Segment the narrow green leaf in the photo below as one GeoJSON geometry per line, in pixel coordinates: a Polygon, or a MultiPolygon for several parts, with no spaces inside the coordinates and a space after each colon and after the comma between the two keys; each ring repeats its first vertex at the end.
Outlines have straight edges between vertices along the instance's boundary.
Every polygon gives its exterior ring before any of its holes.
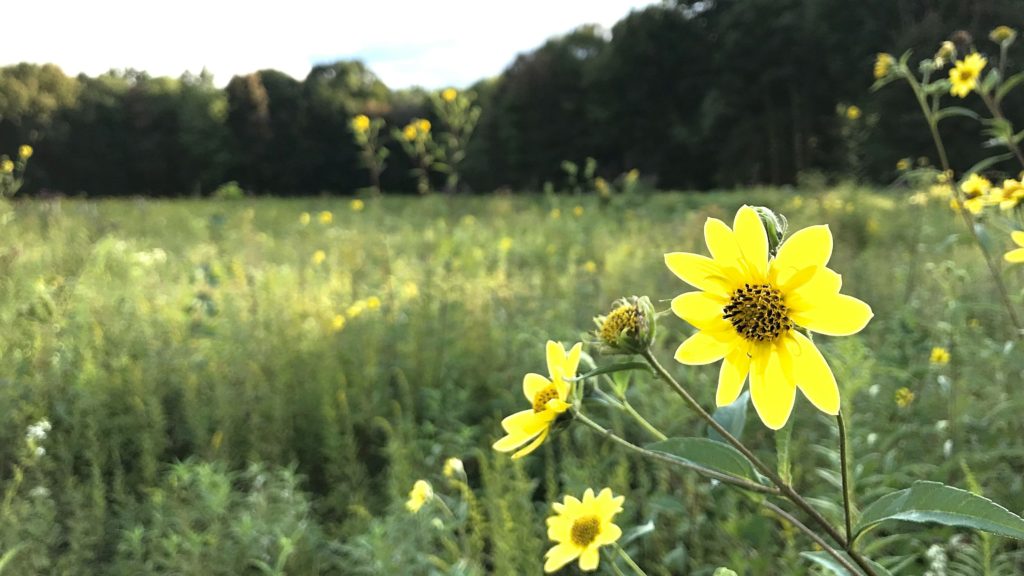
{"type": "MultiPolygon", "coordinates": [[[[731,404],[718,408],[713,415],[714,420],[724,427],[730,434],[736,438],[740,438],[744,430],[749,402],[749,391],[744,391],[737,400],[731,404]]],[[[725,439],[714,429],[709,427],[707,431],[707,437],[712,440],[724,443],[725,439]]]]}
{"type": "Polygon", "coordinates": [[[1022,82],[1024,82],[1024,72],[1013,75],[1007,79],[997,88],[994,98],[997,105],[1001,102],[1004,97],[1014,88],[1022,82]]]}
{"type": "Polygon", "coordinates": [[[647,449],[665,454],[675,459],[707,468],[729,475],[761,483],[763,481],[747,458],[731,446],[714,440],[703,438],[685,437],[681,438],[674,438],[646,445],[647,449]]]}
{"type": "Polygon", "coordinates": [[[883,496],[863,510],[855,530],[855,539],[872,528],[884,522],[895,520],[918,523],[936,523],[951,526],[975,529],[1024,541],[1024,519],[988,499],[963,490],[935,482],[917,481],[909,488],[883,496]]]}
{"type": "Polygon", "coordinates": [[[1011,152],[998,155],[981,160],[963,173],[967,175],[983,171],[992,166],[998,163],[1012,158],[1013,156],[1011,152]]]}
{"type": "MultiPolygon", "coordinates": [[[[838,576],[863,576],[859,569],[856,574],[852,574],[840,564],[829,553],[819,551],[817,552],[801,552],[801,556],[824,568],[829,570],[834,574],[838,576]]],[[[871,567],[877,572],[878,576],[892,576],[890,572],[876,563],[869,560],[871,567]]],[[[852,559],[844,552],[839,552],[843,557],[849,560],[850,564],[856,566],[852,559]]]]}
{"type": "Polygon", "coordinates": [[[976,120],[980,120],[980,115],[970,109],[962,107],[949,107],[939,110],[935,117],[937,122],[949,117],[958,116],[967,117],[976,120]]]}
{"type": "Polygon", "coordinates": [[[630,370],[649,369],[647,362],[635,361],[625,362],[602,367],[596,369],[568,380],[571,381],[577,381],[600,375],[630,370]]]}

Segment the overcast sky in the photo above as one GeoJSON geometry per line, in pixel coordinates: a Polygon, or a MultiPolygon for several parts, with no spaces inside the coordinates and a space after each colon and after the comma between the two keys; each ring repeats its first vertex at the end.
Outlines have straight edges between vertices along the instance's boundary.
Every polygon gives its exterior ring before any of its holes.
{"type": "Polygon", "coordinates": [[[273,67],[302,80],[313,64],[345,58],[362,59],[392,89],[418,85],[430,88],[467,85],[481,78],[496,75],[519,54],[541,45],[549,37],[562,34],[584,23],[596,23],[609,28],[632,9],[655,2],[633,0],[522,0],[497,2],[476,0],[381,1],[279,0],[274,2],[223,0],[179,0],[174,2],[141,0],[32,0],[9,7],[0,41],[0,66],[19,62],[56,63],[67,73],[96,75],[113,68],[137,68],[155,75],[179,76],[183,71],[211,70],[218,85],[226,84],[232,75],[273,67]]]}

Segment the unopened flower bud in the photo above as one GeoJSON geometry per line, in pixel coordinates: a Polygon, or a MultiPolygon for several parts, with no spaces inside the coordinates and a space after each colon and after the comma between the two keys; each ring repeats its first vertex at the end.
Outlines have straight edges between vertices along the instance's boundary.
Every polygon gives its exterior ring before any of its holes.
{"type": "Polygon", "coordinates": [[[754,207],[764,226],[767,234],[769,245],[769,253],[774,256],[782,242],[788,229],[788,220],[782,215],[774,212],[768,208],[764,207],[754,207]]]}
{"type": "Polygon", "coordinates": [[[656,326],[654,308],[647,296],[639,297],[634,296],[616,301],[611,312],[606,315],[598,316],[595,320],[597,327],[597,334],[603,344],[615,351],[627,353],[641,353],[647,350],[654,341],[656,334],[656,326]]]}
{"type": "Polygon", "coordinates": [[[1003,45],[1008,45],[1014,42],[1017,34],[1016,30],[1008,26],[1003,25],[997,27],[990,32],[989,37],[995,43],[1003,45]]]}

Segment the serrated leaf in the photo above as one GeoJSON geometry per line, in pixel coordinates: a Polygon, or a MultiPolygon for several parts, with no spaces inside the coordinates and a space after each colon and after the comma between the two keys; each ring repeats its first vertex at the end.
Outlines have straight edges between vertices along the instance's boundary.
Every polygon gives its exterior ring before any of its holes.
{"type": "MultiPolygon", "coordinates": [[[[856,574],[852,574],[845,568],[834,558],[829,554],[825,552],[801,552],[801,556],[830,571],[837,576],[863,576],[859,569],[856,574]]],[[[868,560],[871,566],[879,576],[892,576],[890,572],[876,563],[868,560]]],[[[852,559],[844,552],[839,552],[843,557],[849,560],[850,564],[856,566],[852,559]]]]}
{"type": "Polygon", "coordinates": [[[664,454],[689,464],[693,464],[732,476],[760,483],[763,482],[751,463],[744,455],[731,446],[717,441],[705,438],[681,437],[666,440],[646,445],[646,449],[664,454]]]}
{"type": "Polygon", "coordinates": [[[950,526],[980,530],[1007,537],[1024,540],[1024,519],[992,501],[964,490],[952,487],[936,482],[918,481],[908,488],[884,496],[862,510],[855,532],[855,539],[867,531],[882,523],[895,520],[918,523],[935,523],[950,526]]]}
{"type": "MultiPolygon", "coordinates": [[[[724,427],[734,438],[740,438],[745,427],[746,418],[749,401],[749,391],[744,391],[733,403],[719,408],[714,412],[713,416],[714,420],[724,427]]],[[[707,431],[707,437],[712,440],[724,443],[725,439],[717,431],[709,427],[707,431]]]]}

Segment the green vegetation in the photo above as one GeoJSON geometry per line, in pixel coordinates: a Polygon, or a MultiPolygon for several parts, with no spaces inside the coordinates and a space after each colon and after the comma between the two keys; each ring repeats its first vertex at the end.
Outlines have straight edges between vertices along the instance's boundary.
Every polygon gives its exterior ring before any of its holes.
{"type": "MultiPolygon", "coordinates": [[[[765,189],[739,194],[615,196],[607,204],[592,196],[370,199],[363,204],[317,200],[18,202],[6,213],[0,270],[0,408],[8,423],[0,429],[0,564],[3,574],[186,573],[225,574],[537,574],[548,546],[543,525],[550,503],[599,483],[626,497],[621,545],[651,574],[711,574],[721,565],[743,574],[811,574],[829,558],[802,559],[803,537],[738,493],[686,472],[661,468],[610,445],[583,425],[557,432],[531,456],[515,462],[489,448],[502,434],[499,418],[521,408],[522,374],[544,371],[543,341],[595,341],[581,332],[623,294],[647,294],[660,312],[681,287],[661,261],[667,251],[703,252],[702,225],[708,215],[729,219],[741,203],[764,204],[786,215],[794,228],[828,222],[837,241],[830,266],[843,273],[843,291],[870,303],[877,317],[857,337],[816,339],[841,384],[860,506],[919,480],[935,480],[983,493],[1015,513],[1024,509],[1019,461],[1024,454],[1019,384],[1024,364],[983,261],[946,203],[908,204],[909,190],[884,194],[851,187],[818,193],[765,189]],[[416,479],[428,479],[439,497],[413,515],[404,504],[416,479]],[[449,456],[464,461],[465,475],[441,472],[449,456]]],[[[1012,574],[1024,569],[1017,542],[942,526],[890,537],[883,522],[874,531],[869,556],[896,574],[920,574],[944,560],[949,574],[1012,574]]],[[[835,425],[799,398],[790,452],[795,483],[804,494],[834,502],[839,494],[835,425]]],[[[669,436],[704,435],[702,425],[655,380],[636,376],[628,396],[633,407],[669,436]]],[[[690,329],[683,321],[664,318],[654,350],[705,406],[713,406],[718,369],[667,362],[690,329]]],[[[749,413],[744,439],[763,460],[774,461],[774,436],[749,413]]],[[[635,442],[646,442],[645,429],[594,402],[587,410],[635,442]]],[[[1024,282],[1017,268],[1003,272],[1016,305],[1024,282]]],[[[985,239],[996,254],[1010,247],[1002,235],[985,239]]],[[[842,508],[821,508],[831,521],[842,526],[842,508]]],[[[891,504],[871,518],[904,513],[891,504]]]]}

